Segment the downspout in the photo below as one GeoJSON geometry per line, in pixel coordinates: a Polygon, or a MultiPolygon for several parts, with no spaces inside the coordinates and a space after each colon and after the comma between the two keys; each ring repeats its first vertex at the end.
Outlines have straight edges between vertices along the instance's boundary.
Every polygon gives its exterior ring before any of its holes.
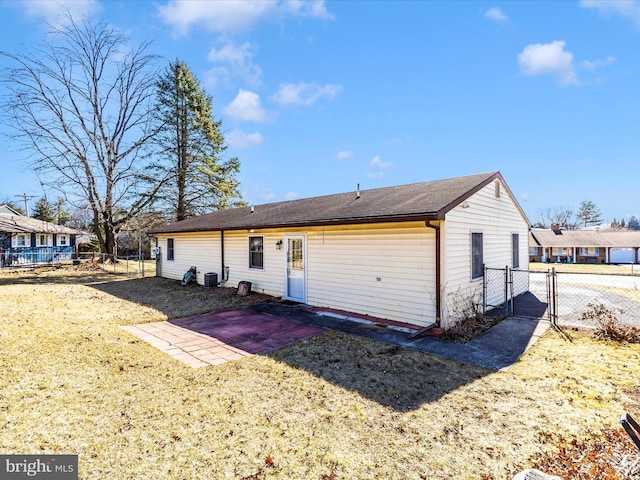
{"type": "MultiPolygon", "coordinates": [[[[441,319],[441,229],[439,225],[431,224],[431,220],[425,220],[425,227],[432,228],[435,230],[435,257],[436,263],[435,267],[436,285],[436,314],[435,323],[422,328],[411,334],[412,339],[425,334],[433,329],[438,329],[439,331],[438,335],[442,334],[442,330],[440,329],[441,319]]],[[[433,330],[434,333],[437,330],[433,330]]]]}
{"type": "Polygon", "coordinates": [[[432,220],[425,221],[425,227],[432,228],[435,230],[435,257],[436,263],[435,268],[436,282],[436,326],[440,328],[441,320],[441,229],[439,225],[431,224],[432,220]]]}
{"type": "Polygon", "coordinates": [[[225,265],[224,244],[224,232],[222,229],[220,232],[221,255],[221,275],[219,285],[221,285],[226,282],[225,275],[225,265]]]}

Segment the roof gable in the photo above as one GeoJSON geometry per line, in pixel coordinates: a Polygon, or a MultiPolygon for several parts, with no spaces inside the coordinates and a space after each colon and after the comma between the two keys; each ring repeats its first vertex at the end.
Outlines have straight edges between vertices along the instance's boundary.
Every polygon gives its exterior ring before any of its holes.
{"type": "Polygon", "coordinates": [[[7,215],[11,215],[22,216],[20,213],[8,205],[4,204],[0,204],[0,214],[7,215]]]}
{"type": "MultiPolygon", "coordinates": [[[[435,219],[444,219],[445,214],[464,200],[494,180],[499,179],[508,191],[506,184],[498,171],[480,174],[434,181],[329,195],[246,207],[222,210],[152,229],[149,233],[176,233],[181,232],[262,228],[399,221],[435,219]]],[[[526,220],[526,215],[520,210],[526,220]]]]}

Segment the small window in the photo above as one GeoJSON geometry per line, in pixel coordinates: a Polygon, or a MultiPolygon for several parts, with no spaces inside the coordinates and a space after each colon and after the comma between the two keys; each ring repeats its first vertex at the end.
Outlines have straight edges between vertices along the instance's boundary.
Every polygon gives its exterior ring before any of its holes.
{"type": "Polygon", "coordinates": [[[174,260],[174,239],[172,238],[168,238],[167,241],[167,260],[172,261],[174,260]]]}
{"type": "Polygon", "coordinates": [[[263,236],[253,236],[249,238],[249,267],[252,268],[263,269],[263,236]]]}
{"type": "Polygon", "coordinates": [[[512,268],[519,268],[519,234],[512,234],[512,268]]]}
{"type": "Polygon", "coordinates": [[[60,247],[61,246],[66,246],[67,244],[67,239],[66,235],[60,235],[58,238],[60,247]]]}
{"type": "Polygon", "coordinates": [[[586,256],[595,257],[599,256],[599,247],[581,247],[580,249],[580,253],[578,253],[582,256],[586,256]]]}
{"type": "Polygon", "coordinates": [[[42,246],[47,246],[47,235],[41,234],[39,237],[39,245],[42,246]]]}
{"type": "Polygon", "coordinates": [[[19,247],[25,247],[26,245],[26,236],[24,235],[17,235],[16,241],[16,245],[19,247]]]}
{"type": "Polygon", "coordinates": [[[538,247],[531,247],[530,250],[530,255],[535,256],[537,256],[539,254],[539,250],[538,247]]]}
{"type": "Polygon", "coordinates": [[[501,192],[501,185],[499,181],[497,179],[494,183],[495,187],[495,198],[500,198],[501,192]]]}
{"type": "Polygon", "coordinates": [[[483,262],[483,233],[472,233],[472,246],[471,250],[472,272],[472,279],[477,279],[483,277],[483,271],[484,267],[483,262]]]}

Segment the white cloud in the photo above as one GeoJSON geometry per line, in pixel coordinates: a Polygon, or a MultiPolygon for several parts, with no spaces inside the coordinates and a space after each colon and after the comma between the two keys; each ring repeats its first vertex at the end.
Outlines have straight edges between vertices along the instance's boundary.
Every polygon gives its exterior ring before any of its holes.
{"type": "Polygon", "coordinates": [[[383,169],[391,168],[394,165],[390,162],[385,162],[381,160],[380,156],[377,155],[372,158],[370,165],[372,167],[383,169]]]}
{"type": "Polygon", "coordinates": [[[337,158],[342,160],[346,159],[350,159],[353,158],[353,152],[348,150],[342,150],[344,151],[339,151],[336,156],[337,158]]]}
{"type": "Polygon", "coordinates": [[[590,61],[586,60],[581,62],[580,65],[584,68],[588,70],[593,71],[601,67],[607,66],[616,62],[617,60],[614,56],[609,56],[604,60],[600,60],[590,61]]]}
{"type": "Polygon", "coordinates": [[[508,22],[509,18],[499,7],[493,7],[485,12],[484,17],[500,23],[508,22]]]}
{"type": "Polygon", "coordinates": [[[264,142],[264,138],[259,132],[247,133],[240,130],[234,130],[225,135],[225,138],[228,145],[233,148],[244,149],[262,145],[264,142]]]}
{"type": "Polygon", "coordinates": [[[159,16],[168,24],[172,26],[176,34],[185,35],[193,28],[201,28],[210,32],[217,32],[221,33],[246,31],[262,19],[273,18],[280,18],[288,16],[317,18],[325,21],[334,17],[326,10],[325,0],[304,1],[300,0],[245,0],[241,1],[233,0],[169,0],[166,4],[158,7],[159,16]]]}
{"type": "Polygon", "coordinates": [[[522,74],[530,76],[543,75],[550,75],[556,77],[561,85],[577,85],[580,83],[577,78],[573,63],[573,53],[564,50],[565,46],[565,41],[554,41],[547,44],[533,44],[526,46],[522,52],[518,55],[518,60],[522,74]]]}
{"type": "Polygon", "coordinates": [[[262,73],[261,68],[253,63],[253,53],[257,46],[247,42],[237,45],[230,41],[220,40],[218,46],[211,49],[207,55],[207,59],[214,63],[227,65],[215,67],[208,72],[209,81],[215,85],[221,81],[230,84],[230,78],[232,77],[241,79],[250,86],[255,87],[261,85],[262,73]]]}
{"type": "Polygon", "coordinates": [[[23,8],[27,16],[44,18],[49,23],[55,25],[62,25],[68,23],[68,17],[69,13],[75,20],[77,20],[87,17],[93,13],[103,10],[100,4],[97,0],[60,0],[56,1],[46,0],[32,0],[28,1],[15,2],[15,5],[23,8]]]}
{"type": "Polygon", "coordinates": [[[237,120],[256,122],[259,123],[266,122],[272,119],[277,114],[270,112],[268,112],[262,107],[260,97],[257,93],[251,91],[240,89],[237,95],[231,103],[224,108],[224,112],[231,117],[237,120]]]}
{"type": "Polygon", "coordinates": [[[296,84],[289,83],[280,85],[278,91],[270,98],[276,103],[284,107],[299,106],[310,106],[322,98],[326,98],[332,100],[341,90],[343,86],[332,84],[320,85],[316,83],[310,83],[300,82],[296,84]]]}
{"type": "Polygon", "coordinates": [[[600,13],[604,15],[618,15],[629,18],[638,26],[640,26],[640,2],[633,0],[583,0],[579,3],[582,7],[595,9],[600,13]]]}
{"type": "Polygon", "coordinates": [[[269,188],[265,188],[259,195],[261,199],[268,200],[272,200],[276,198],[276,194],[273,190],[269,188]]]}

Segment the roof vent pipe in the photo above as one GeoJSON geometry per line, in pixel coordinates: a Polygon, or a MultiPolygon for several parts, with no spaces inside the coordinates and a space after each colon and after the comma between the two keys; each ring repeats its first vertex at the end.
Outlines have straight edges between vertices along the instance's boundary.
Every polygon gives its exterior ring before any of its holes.
{"type": "Polygon", "coordinates": [[[357,187],[357,189],[356,198],[360,198],[360,185],[358,182],[357,187]]]}
{"type": "Polygon", "coordinates": [[[250,213],[254,213],[254,205],[251,205],[250,209],[250,213]]]}

